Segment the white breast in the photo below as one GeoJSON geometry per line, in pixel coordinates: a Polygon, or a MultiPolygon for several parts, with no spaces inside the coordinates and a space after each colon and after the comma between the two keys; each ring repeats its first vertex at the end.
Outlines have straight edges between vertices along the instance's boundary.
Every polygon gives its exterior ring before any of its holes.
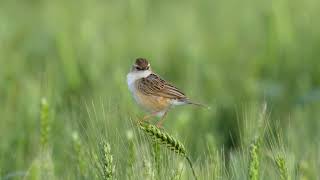
{"type": "Polygon", "coordinates": [[[134,95],[136,88],[135,89],[135,84],[136,80],[138,80],[142,78],[144,78],[148,76],[152,73],[151,71],[147,70],[148,71],[138,72],[129,72],[127,75],[127,81],[128,87],[132,94],[133,93],[134,95]]]}

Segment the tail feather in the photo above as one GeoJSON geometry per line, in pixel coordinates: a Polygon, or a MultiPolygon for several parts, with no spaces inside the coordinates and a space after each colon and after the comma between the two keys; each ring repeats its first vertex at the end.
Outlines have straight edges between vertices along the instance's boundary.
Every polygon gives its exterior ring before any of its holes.
{"type": "Polygon", "coordinates": [[[210,108],[210,107],[201,103],[194,102],[189,100],[187,100],[186,103],[189,104],[194,105],[199,107],[204,108],[209,110],[210,108]]]}

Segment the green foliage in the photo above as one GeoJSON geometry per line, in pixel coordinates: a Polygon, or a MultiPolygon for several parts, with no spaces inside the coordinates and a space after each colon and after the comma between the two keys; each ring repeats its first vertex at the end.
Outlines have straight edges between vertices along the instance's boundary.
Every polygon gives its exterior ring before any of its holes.
{"type": "MultiPolygon", "coordinates": [[[[148,58],[154,71],[184,91],[191,99],[208,105],[212,109],[206,110],[190,106],[178,107],[169,112],[164,124],[165,130],[184,143],[178,150],[187,149],[199,179],[245,179],[250,177],[249,167],[257,168],[254,151],[258,152],[259,167],[257,172],[260,179],[278,179],[283,172],[275,162],[277,156],[284,158],[288,179],[315,179],[319,178],[320,126],[320,62],[320,32],[319,13],[320,1],[316,0],[261,0],[230,1],[216,0],[155,1],[139,0],[134,1],[124,0],[93,1],[89,0],[23,1],[1,0],[0,8],[0,179],[102,179],[100,139],[106,140],[112,147],[111,152],[116,168],[113,179],[187,179],[193,176],[186,163],[180,170],[181,158],[165,148],[160,148],[159,155],[153,156],[154,149],[144,133],[136,130],[131,120],[146,115],[133,101],[124,78],[136,57],[148,58]],[[269,105],[267,113],[263,114],[259,106],[265,102],[269,105]],[[259,146],[253,146],[258,135],[262,139],[259,146]],[[127,130],[132,132],[132,140],[126,137],[127,130]]],[[[150,123],[157,123],[155,117],[150,123]]]]}

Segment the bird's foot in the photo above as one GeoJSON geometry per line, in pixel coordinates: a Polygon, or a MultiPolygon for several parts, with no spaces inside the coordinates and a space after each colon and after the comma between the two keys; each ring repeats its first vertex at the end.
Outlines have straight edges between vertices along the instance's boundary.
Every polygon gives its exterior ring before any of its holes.
{"type": "Polygon", "coordinates": [[[157,123],[156,126],[158,129],[163,130],[164,130],[164,129],[161,123],[157,123]]]}

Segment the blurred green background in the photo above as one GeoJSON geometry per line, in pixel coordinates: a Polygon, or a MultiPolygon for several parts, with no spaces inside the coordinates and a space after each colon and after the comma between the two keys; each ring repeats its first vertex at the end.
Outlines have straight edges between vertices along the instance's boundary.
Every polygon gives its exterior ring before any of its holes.
{"type": "Polygon", "coordinates": [[[32,0],[28,1],[2,0],[0,4],[0,171],[0,177],[12,172],[26,170],[38,152],[39,136],[39,105],[41,97],[47,97],[51,108],[50,118],[52,122],[50,141],[57,174],[64,174],[65,160],[69,152],[66,147],[70,133],[79,122],[89,120],[85,105],[93,102],[99,106],[102,100],[106,106],[111,128],[121,129],[133,119],[144,116],[144,112],[137,108],[127,88],[126,75],[136,57],[144,57],[150,60],[153,70],[167,80],[174,83],[193,99],[211,106],[210,111],[187,106],[174,109],[170,112],[164,125],[165,129],[177,135],[186,143],[193,157],[203,156],[203,152],[209,147],[220,149],[222,146],[227,153],[241,146],[240,133],[245,118],[250,110],[267,101],[271,125],[275,122],[286,132],[290,131],[292,136],[288,136],[288,142],[292,141],[295,147],[294,153],[300,154],[302,160],[311,151],[319,155],[320,105],[320,0],[299,0],[231,0],[227,1],[221,0],[150,1],[144,0],[32,0]]]}

